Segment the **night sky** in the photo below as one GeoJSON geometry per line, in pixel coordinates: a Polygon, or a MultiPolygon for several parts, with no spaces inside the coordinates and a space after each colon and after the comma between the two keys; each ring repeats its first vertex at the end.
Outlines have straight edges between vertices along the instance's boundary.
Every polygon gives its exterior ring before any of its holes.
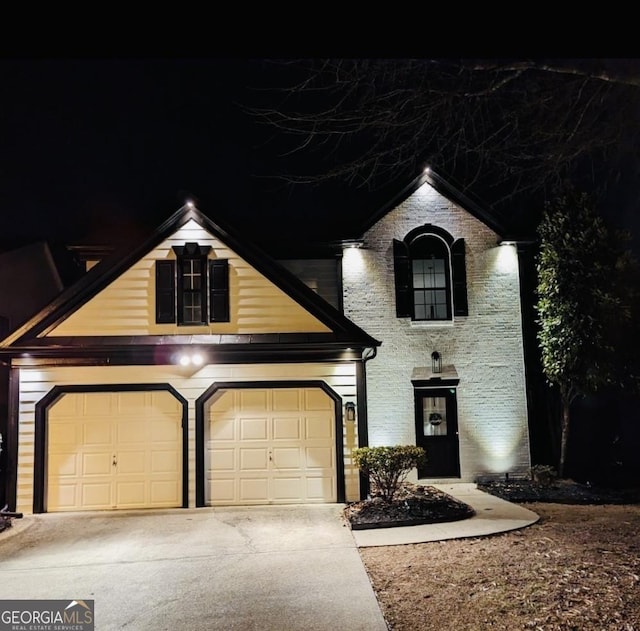
{"type": "MultiPolygon", "coordinates": [[[[260,86],[277,86],[278,75],[267,76],[264,63],[237,59],[40,59],[0,59],[0,79],[4,96],[0,111],[0,248],[44,238],[69,244],[108,243],[116,245],[146,235],[191,197],[212,220],[221,219],[241,229],[249,238],[264,243],[273,239],[319,241],[355,236],[358,225],[387,199],[390,189],[377,193],[343,183],[292,186],[273,176],[314,157],[298,153],[285,159],[280,156],[282,145],[278,136],[243,111],[241,105],[254,103],[260,86]]],[[[623,227],[637,228],[639,213],[629,206],[619,216],[623,227]]]]}
{"type": "Polygon", "coordinates": [[[0,75],[4,96],[0,112],[0,215],[0,245],[29,240],[48,239],[74,243],[120,242],[149,232],[192,197],[207,216],[234,224],[254,239],[287,238],[303,231],[316,240],[346,236],[363,216],[375,210],[380,202],[366,191],[333,184],[319,187],[292,185],[274,177],[287,161],[278,159],[279,145],[272,132],[245,113],[240,105],[251,102],[255,89],[264,79],[258,64],[240,60],[66,60],[56,59],[4,60],[0,60],[0,75]]]}

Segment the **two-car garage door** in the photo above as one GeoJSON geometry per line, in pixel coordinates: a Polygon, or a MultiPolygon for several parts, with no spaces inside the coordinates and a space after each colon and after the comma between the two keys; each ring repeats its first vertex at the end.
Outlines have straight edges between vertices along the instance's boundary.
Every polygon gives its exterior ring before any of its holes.
{"type": "Polygon", "coordinates": [[[169,391],[135,391],[131,392],[98,392],[66,393],[49,408],[48,415],[47,511],[62,511],[178,507],[182,505],[182,405],[169,391]]]}
{"type": "Polygon", "coordinates": [[[265,388],[249,387],[234,389],[223,389],[215,393],[209,401],[205,427],[205,503],[209,505],[234,505],[333,502],[337,501],[336,466],[336,438],[334,401],[321,388],[265,388]]]}
{"type": "MultiPolygon", "coordinates": [[[[164,390],[115,392],[66,392],[47,409],[46,501],[44,511],[67,511],[179,507],[183,505],[183,405],[171,392],[164,390]]],[[[204,483],[205,505],[236,505],[325,502],[337,502],[336,421],[335,401],[320,387],[221,387],[205,403],[204,436],[204,483]]]]}

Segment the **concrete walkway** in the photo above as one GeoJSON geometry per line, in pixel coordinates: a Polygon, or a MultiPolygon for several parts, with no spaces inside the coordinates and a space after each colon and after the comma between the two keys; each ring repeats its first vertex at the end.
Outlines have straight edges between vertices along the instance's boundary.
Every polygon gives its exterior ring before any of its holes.
{"type": "Polygon", "coordinates": [[[351,531],[358,547],[368,547],[420,543],[452,539],[485,536],[522,528],[537,522],[539,518],[537,514],[521,506],[511,503],[479,490],[475,484],[454,483],[446,485],[433,484],[436,488],[466,503],[474,508],[476,514],[471,518],[459,521],[424,525],[351,531]]]}

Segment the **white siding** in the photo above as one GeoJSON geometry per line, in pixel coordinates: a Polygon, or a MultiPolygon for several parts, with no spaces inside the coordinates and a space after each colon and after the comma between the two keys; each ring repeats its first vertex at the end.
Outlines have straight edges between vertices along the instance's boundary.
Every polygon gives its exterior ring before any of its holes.
{"type": "MultiPolygon", "coordinates": [[[[195,400],[214,383],[237,381],[273,381],[304,380],[323,381],[343,398],[343,403],[356,400],[356,370],[353,362],[315,364],[235,365],[213,365],[205,366],[196,371],[176,366],[72,367],[20,368],[19,439],[17,505],[20,512],[31,513],[33,505],[33,489],[35,406],[55,385],[169,383],[189,402],[189,432],[188,436],[189,452],[188,478],[189,482],[189,506],[195,506],[195,400]]],[[[356,422],[343,422],[344,463],[346,499],[351,502],[359,499],[359,476],[351,461],[351,450],[357,446],[356,422]]]]}
{"type": "Polygon", "coordinates": [[[226,246],[192,220],[127,270],[109,285],[50,332],[46,336],[127,335],[152,335],[246,333],[313,332],[329,332],[328,328],[226,246]],[[176,258],[171,246],[185,244],[185,242],[195,242],[213,247],[208,258],[229,259],[230,280],[230,323],[211,323],[205,326],[181,326],[155,323],[155,260],[176,258]]]}
{"type": "Polygon", "coordinates": [[[369,445],[415,444],[414,395],[410,379],[414,367],[431,366],[430,354],[437,349],[443,357],[443,364],[454,364],[459,376],[458,401],[461,477],[462,481],[472,481],[482,474],[527,473],[530,465],[517,256],[514,246],[497,246],[498,236],[481,222],[440,195],[427,183],[402,204],[386,215],[364,235],[365,249],[346,250],[343,263],[344,314],[382,342],[376,358],[367,363],[369,445]],[[444,324],[411,322],[410,318],[396,318],[392,239],[402,240],[409,231],[425,223],[445,228],[455,238],[465,238],[469,315],[444,324]]]}

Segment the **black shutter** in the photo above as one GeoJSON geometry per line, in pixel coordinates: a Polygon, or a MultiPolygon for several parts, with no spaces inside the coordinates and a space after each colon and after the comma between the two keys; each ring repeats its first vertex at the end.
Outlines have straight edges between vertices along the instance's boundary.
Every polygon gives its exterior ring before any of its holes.
{"type": "Polygon", "coordinates": [[[228,260],[224,259],[217,259],[209,261],[210,310],[210,322],[229,322],[230,318],[229,299],[229,279],[228,260]]]}
{"type": "Polygon", "coordinates": [[[468,316],[467,286],[466,275],[465,250],[465,244],[464,239],[458,239],[453,243],[451,248],[452,256],[453,295],[454,311],[454,316],[468,316]]]}
{"type": "Polygon", "coordinates": [[[175,306],[175,261],[171,260],[161,260],[156,262],[156,323],[175,323],[176,319],[175,306]]]}
{"type": "Polygon", "coordinates": [[[413,314],[413,303],[411,278],[410,259],[407,245],[403,242],[394,239],[393,243],[394,261],[395,292],[396,298],[396,313],[397,317],[411,317],[413,314]]]}

